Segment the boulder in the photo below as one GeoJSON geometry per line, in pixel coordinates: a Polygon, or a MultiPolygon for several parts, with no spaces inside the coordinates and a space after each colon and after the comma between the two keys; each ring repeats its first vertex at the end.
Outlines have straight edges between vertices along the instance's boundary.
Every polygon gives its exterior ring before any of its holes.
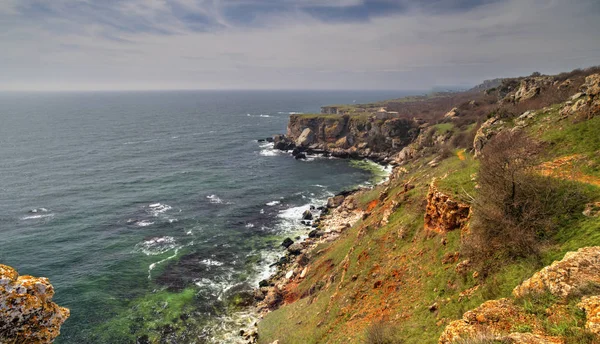
{"type": "Polygon", "coordinates": [[[592,333],[593,333],[600,338],[600,296],[584,297],[578,305],[579,308],[585,311],[586,317],[585,329],[592,333]]]}
{"type": "Polygon", "coordinates": [[[504,122],[495,117],[492,117],[481,125],[476,134],[473,142],[474,156],[476,157],[480,156],[483,149],[486,143],[499,132],[503,129],[504,122]]]}
{"type": "Polygon", "coordinates": [[[302,152],[293,157],[297,160],[306,160],[307,158],[306,153],[302,152]]]}
{"type": "Polygon", "coordinates": [[[585,82],[581,87],[581,90],[591,97],[595,97],[596,95],[600,94],[600,74],[594,74],[586,77],[585,82]]]}
{"type": "Polygon", "coordinates": [[[60,333],[60,327],[70,315],[68,308],[60,307],[52,301],[54,290],[48,279],[29,276],[20,276],[15,269],[5,265],[0,265],[0,343],[51,343],[60,333]]]}
{"type": "Polygon", "coordinates": [[[352,145],[352,139],[347,136],[344,136],[336,141],[335,144],[335,145],[337,148],[346,149],[350,148],[352,145]]]}
{"type": "Polygon", "coordinates": [[[427,197],[427,203],[424,221],[424,226],[426,230],[440,233],[444,233],[461,227],[468,219],[470,211],[469,205],[460,203],[453,200],[447,195],[438,191],[432,181],[427,197]]]}
{"type": "Polygon", "coordinates": [[[280,150],[286,151],[291,150],[295,148],[295,144],[289,139],[284,135],[275,135],[273,138],[274,148],[280,150]]]}
{"type": "Polygon", "coordinates": [[[309,128],[305,128],[300,135],[296,140],[296,145],[300,146],[307,147],[313,143],[315,139],[315,135],[313,131],[309,128]]]}
{"type": "Polygon", "coordinates": [[[308,233],[309,238],[316,238],[320,237],[324,235],[324,232],[319,230],[313,230],[308,233]]]}
{"type": "Polygon", "coordinates": [[[307,220],[311,220],[313,219],[313,215],[311,211],[307,209],[307,210],[304,211],[302,215],[302,219],[307,220]]]}
{"type": "Polygon", "coordinates": [[[294,242],[291,238],[287,238],[285,239],[284,239],[281,245],[286,248],[287,248],[293,244],[294,244],[294,242]]]}
{"type": "Polygon", "coordinates": [[[540,92],[543,86],[548,85],[552,83],[552,78],[546,77],[529,77],[521,80],[519,87],[514,95],[514,102],[520,102],[525,101],[533,98],[537,96],[540,92]]]}
{"type": "Polygon", "coordinates": [[[338,195],[328,199],[327,203],[327,207],[330,208],[336,208],[340,206],[343,202],[345,198],[343,195],[338,195]]]}
{"type": "Polygon", "coordinates": [[[556,261],[536,273],[513,290],[514,297],[523,297],[530,294],[540,294],[547,291],[560,298],[565,299],[585,286],[593,283],[600,284],[600,247],[587,247],[579,249],[575,252],[568,252],[561,261],[556,261]]]}
{"type": "Polygon", "coordinates": [[[444,118],[449,118],[451,119],[457,117],[459,113],[458,108],[455,107],[444,115],[444,118]]]}
{"type": "Polygon", "coordinates": [[[290,245],[287,249],[290,254],[294,254],[296,255],[302,253],[302,252],[304,248],[302,244],[298,243],[293,243],[295,244],[290,245]]]}
{"type": "Polygon", "coordinates": [[[583,211],[583,215],[587,217],[599,217],[600,215],[600,202],[593,202],[595,203],[590,203],[586,204],[585,210],[583,211]]]}

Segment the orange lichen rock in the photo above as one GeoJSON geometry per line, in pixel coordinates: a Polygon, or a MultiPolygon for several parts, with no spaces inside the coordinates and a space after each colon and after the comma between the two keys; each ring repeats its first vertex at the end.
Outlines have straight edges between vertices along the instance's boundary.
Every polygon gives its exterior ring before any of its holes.
{"type": "Polygon", "coordinates": [[[11,267],[0,264],[0,343],[51,343],[59,335],[61,326],[70,314],[68,309],[60,307],[51,301],[54,294],[54,290],[48,279],[29,276],[21,276],[11,267]]]}
{"type": "Polygon", "coordinates": [[[508,299],[500,299],[485,302],[479,307],[471,311],[466,312],[461,320],[451,322],[446,328],[439,339],[439,344],[450,344],[461,340],[476,339],[496,340],[508,343],[532,343],[539,344],[543,343],[552,344],[556,344],[565,342],[561,338],[548,336],[543,333],[541,325],[534,315],[529,314],[508,299]],[[518,333],[513,330],[516,324],[529,324],[533,333],[518,333]]]}
{"type": "Polygon", "coordinates": [[[470,209],[468,205],[451,200],[449,196],[443,193],[438,191],[433,182],[432,181],[427,197],[427,206],[424,221],[424,226],[426,230],[433,231],[439,233],[444,233],[461,227],[468,220],[470,209]]]}
{"type": "Polygon", "coordinates": [[[592,283],[600,283],[600,247],[586,247],[574,252],[568,252],[561,261],[556,261],[549,266],[545,267],[513,290],[514,297],[522,297],[528,294],[536,294],[543,293],[547,291],[560,298],[566,298],[570,295],[586,285],[592,283]]]}
{"type": "Polygon", "coordinates": [[[586,314],[586,322],[585,326],[587,330],[593,333],[600,338],[600,296],[593,296],[589,297],[584,297],[578,305],[578,307],[584,310],[586,314]]]}

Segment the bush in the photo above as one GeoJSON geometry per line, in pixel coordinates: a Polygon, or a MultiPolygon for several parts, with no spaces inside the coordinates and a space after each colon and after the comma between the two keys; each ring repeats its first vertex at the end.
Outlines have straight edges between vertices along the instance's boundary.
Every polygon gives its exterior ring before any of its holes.
{"type": "Polygon", "coordinates": [[[367,331],[366,339],[365,344],[401,344],[404,342],[400,339],[398,339],[398,329],[391,324],[382,321],[371,324],[367,331]]]}
{"type": "Polygon", "coordinates": [[[481,262],[488,261],[492,258],[516,258],[536,254],[541,242],[555,232],[562,218],[575,212],[585,201],[584,195],[578,189],[559,180],[537,174],[536,169],[540,162],[539,155],[542,150],[542,146],[521,132],[504,131],[500,133],[485,146],[480,162],[480,169],[478,179],[479,189],[473,200],[473,219],[471,223],[471,234],[466,237],[463,247],[466,254],[481,262]]]}

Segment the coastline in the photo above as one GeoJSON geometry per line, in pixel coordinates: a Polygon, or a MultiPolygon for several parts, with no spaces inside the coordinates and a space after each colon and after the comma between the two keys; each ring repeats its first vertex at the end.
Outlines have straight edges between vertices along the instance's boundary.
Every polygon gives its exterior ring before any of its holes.
{"type": "MultiPolygon", "coordinates": [[[[311,218],[301,220],[306,222],[307,236],[297,236],[295,241],[287,237],[281,245],[286,248],[285,253],[279,257],[278,261],[268,267],[275,267],[275,271],[266,278],[258,283],[258,287],[254,288],[252,292],[253,304],[245,311],[256,315],[254,323],[250,326],[244,327],[239,330],[239,335],[245,344],[257,343],[258,337],[258,324],[267,314],[277,309],[286,302],[285,297],[285,290],[290,286],[304,279],[309,269],[308,265],[311,255],[320,244],[333,242],[358,221],[368,216],[369,213],[359,209],[356,205],[356,194],[371,190],[378,185],[388,183],[393,174],[394,165],[370,159],[366,157],[359,158],[341,157],[313,154],[318,157],[349,159],[358,165],[364,162],[372,166],[355,166],[372,172],[372,180],[358,185],[355,189],[342,191],[328,198],[326,206],[316,207],[311,205],[309,210],[311,218]]],[[[288,153],[292,157],[298,159],[291,151],[282,150],[282,153],[288,153]]]]}

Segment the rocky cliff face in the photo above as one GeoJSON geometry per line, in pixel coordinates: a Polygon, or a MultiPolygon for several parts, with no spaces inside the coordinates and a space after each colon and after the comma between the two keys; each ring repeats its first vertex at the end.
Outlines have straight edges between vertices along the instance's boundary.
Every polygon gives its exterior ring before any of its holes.
{"type": "Polygon", "coordinates": [[[51,343],[60,334],[60,327],[70,314],[69,310],[59,306],[52,302],[54,290],[48,279],[29,276],[20,276],[15,269],[5,265],[0,265],[0,343],[51,343]]]}
{"type": "Polygon", "coordinates": [[[372,152],[389,152],[393,150],[399,150],[413,140],[419,133],[418,124],[411,120],[396,118],[384,120],[365,115],[358,115],[354,116],[348,115],[339,116],[333,115],[326,116],[310,115],[291,115],[286,136],[293,141],[297,146],[308,147],[330,151],[343,150],[348,152],[357,151],[368,154],[372,152]]]}

